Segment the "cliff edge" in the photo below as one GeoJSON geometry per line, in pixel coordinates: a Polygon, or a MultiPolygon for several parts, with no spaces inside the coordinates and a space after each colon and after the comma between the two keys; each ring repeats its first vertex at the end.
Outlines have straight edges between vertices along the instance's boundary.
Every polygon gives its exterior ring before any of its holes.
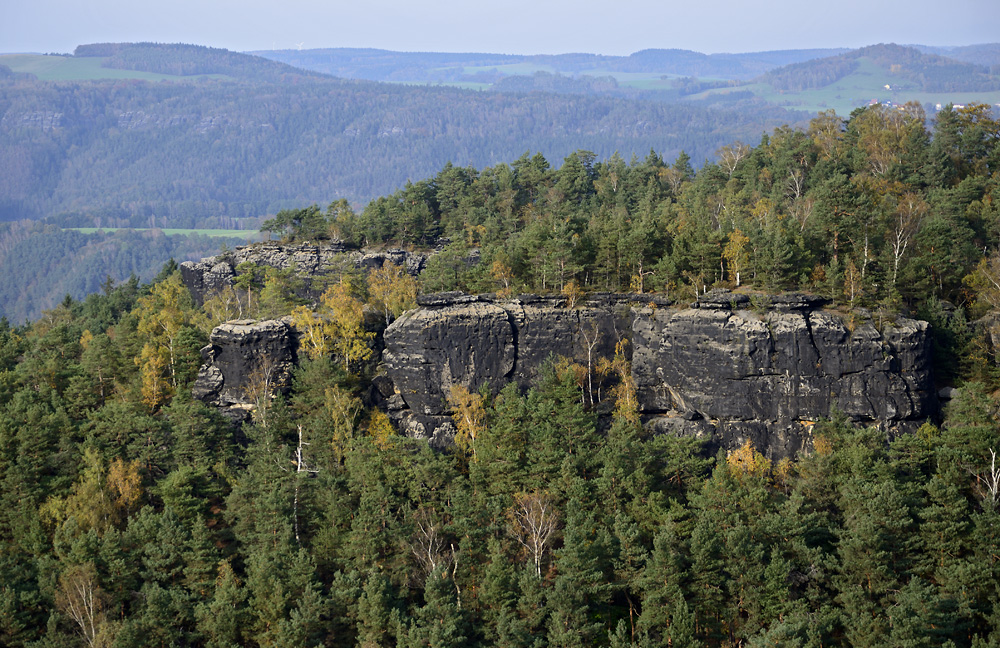
{"type": "MultiPolygon", "coordinates": [[[[889,434],[910,431],[939,412],[931,372],[931,355],[927,323],[902,317],[880,324],[859,313],[849,318],[825,308],[824,299],[798,294],[773,296],[753,304],[748,296],[719,291],[680,309],[652,295],[595,295],[569,306],[564,298],[527,295],[509,299],[459,293],[421,296],[420,307],[400,317],[384,331],[383,374],[375,382],[375,398],[406,433],[445,446],[453,433],[447,399],[453,385],[496,392],[511,381],[527,390],[549,359],[576,364],[587,404],[606,412],[613,377],[597,369],[622,349],[629,361],[645,426],[654,432],[698,436],[730,449],[748,440],[771,458],[791,456],[810,444],[813,422],[839,413],[860,424],[881,426],[889,434]]],[[[280,363],[282,376],[295,361],[296,338],[288,322],[232,323],[216,329],[194,392],[199,398],[230,409],[249,408],[247,380],[264,356],[280,363]]]]}

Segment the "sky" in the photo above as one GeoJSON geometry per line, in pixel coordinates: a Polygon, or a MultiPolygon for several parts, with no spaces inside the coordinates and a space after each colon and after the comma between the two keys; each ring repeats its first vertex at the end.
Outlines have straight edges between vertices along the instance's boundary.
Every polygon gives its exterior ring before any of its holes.
{"type": "Polygon", "coordinates": [[[679,48],[707,53],[860,46],[883,43],[938,45],[965,45],[1000,41],[1000,0],[842,0],[838,2],[721,0],[510,0],[495,2],[464,0],[201,0],[0,0],[0,52],[70,53],[77,45],[98,42],[181,42],[240,51],[342,47],[367,47],[403,51],[480,52],[522,54],[551,54],[577,52],[624,55],[646,48],[679,48]]]}

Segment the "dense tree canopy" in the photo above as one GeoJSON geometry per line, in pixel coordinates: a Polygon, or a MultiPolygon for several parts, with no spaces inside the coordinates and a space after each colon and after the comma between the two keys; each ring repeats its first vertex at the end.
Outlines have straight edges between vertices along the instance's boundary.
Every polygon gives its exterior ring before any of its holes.
{"type": "Polygon", "coordinates": [[[426,247],[447,239],[446,251],[432,259],[424,284],[435,289],[560,291],[572,283],[586,290],[663,292],[674,298],[690,297],[712,286],[748,286],[760,290],[804,289],[850,305],[923,308],[931,297],[975,309],[988,304],[991,255],[996,255],[999,224],[1000,123],[984,105],[942,110],[930,131],[919,105],[900,107],[876,106],[855,111],[847,120],[831,112],[819,114],[804,131],[781,127],[753,147],[738,142],[718,150],[719,161],[694,173],[684,153],[671,164],[652,151],[645,159],[612,156],[602,163],[589,151],[575,151],[556,169],[540,153],[481,170],[448,164],[433,178],[410,183],[393,194],[375,200],[359,213],[331,204],[324,233],[306,233],[319,226],[317,207],[286,213],[304,221],[291,238],[335,236],[359,245],[387,244],[426,247]],[[471,248],[480,250],[482,262],[474,266],[460,262],[471,248]]]}
{"type": "Polygon", "coordinates": [[[857,112],[848,120],[822,114],[807,131],[780,129],[753,148],[734,143],[723,160],[694,174],[686,158],[601,161],[581,150],[554,170],[540,154],[482,170],[451,166],[355,213],[341,205],[289,222],[358,241],[426,244],[445,234],[452,242],[426,280],[474,289],[659,290],[692,295],[713,284],[770,289],[809,287],[845,304],[925,311],[936,329],[937,356],[962,388],[941,419],[899,439],[834,418],[815,424],[812,447],[795,461],[773,462],[749,445],[712,456],[697,439],[650,434],[640,426],[623,353],[608,370],[620,378],[607,408],[592,407],[572,365],[555,360],[526,394],[509,385],[497,395],[452,393],[459,443],[444,452],[401,436],[364,399],[377,368],[361,350],[416,292],[397,271],[368,278],[341,268],[318,304],[301,304],[288,296],[291,277],[244,266],[234,291],[247,314],[292,312],[317,325],[317,349],[300,363],[287,396],[259,395],[252,419],[239,430],[189,394],[217,302],[195,307],[169,264],[151,285],[113,283],[82,301],[67,299],[29,326],[0,322],[0,643],[10,646],[495,646],[940,646],[988,646],[1000,643],[1000,508],[995,357],[962,314],[996,307],[996,122],[976,108],[952,111],[929,134],[916,113],[857,112]],[[448,272],[448,257],[480,247],[482,263],[448,272]]]}

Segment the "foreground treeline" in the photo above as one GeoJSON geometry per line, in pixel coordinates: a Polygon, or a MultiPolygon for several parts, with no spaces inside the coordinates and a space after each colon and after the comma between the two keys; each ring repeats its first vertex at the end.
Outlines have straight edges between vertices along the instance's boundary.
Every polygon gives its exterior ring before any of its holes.
{"type": "Polygon", "coordinates": [[[902,108],[878,106],[857,110],[847,119],[823,112],[805,129],[777,129],[754,148],[737,142],[718,150],[718,163],[707,164],[695,174],[686,154],[669,163],[654,153],[628,162],[616,155],[603,162],[587,151],[572,153],[556,170],[540,154],[480,170],[448,165],[433,178],[409,184],[394,194],[374,200],[358,215],[336,202],[326,217],[334,235],[359,244],[387,243],[422,246],[446,236],[452,243],[432,264],[427,289],[560,291],[572,286],[595,290],[655,290],[687,299],[713,285],[751,286],[768,290],[803,288],[854,306],[921,302],[930,297],[970,305],[974,290],[996,291],[996,243],[1000,236],[1000,124],[985,104],[940,111],[929,131],[922,108],[909,104],[902,108]],[[469,269],[464,258],[469,248],[481,248],[483,264],[469,269]],[[985,257],[991,257],[977,277],[968,277],[985,257]]]}
{"type": "MultiPolygon", "coordinates": [[[[331,345],[303,362],[285,399],[258,398],[254,422],[238,430],[189,395],[211,317],[195,307],[169,265],[153,286],[126,283],[79,302],[68,300],[29,327],[0,326],[0,644],[7,646],[737,646],[990,646],[1000,641],[1000,472],[992,457],[1000,442],[996,400],[982,383],[967,382],[939,426],[928,423],[916,434],[892,440],[877,430],[857,430],[837,419],[816,425],[812,452],[796,461],[772,463],[751,448],[715,455],[696,440],[644,434],[622,353],[607,368],[620,377],[601,420],[587,408],[574,367],[556,361],[528,394],[508,387],[495,397],[453,390],[457,445],[445,452],[396,435],[386,417],[364,405],[365,358],[338,344],[347,334],[317,333],[331,345]]],[[[378,291],[345,276],[322,299],[330,323],[378,291]]]]}

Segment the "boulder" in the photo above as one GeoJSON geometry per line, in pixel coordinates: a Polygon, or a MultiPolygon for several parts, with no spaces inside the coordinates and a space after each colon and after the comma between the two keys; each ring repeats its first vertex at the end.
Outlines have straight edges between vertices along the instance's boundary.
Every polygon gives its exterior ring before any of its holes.
{"type": "Polygon", "coordinates": [[[192,388],[193,397],[215,406],[234,419],[242,419],[252,409],[259,398],[272,396],[289,388],[291,383],[291,371],[297,360],[297,341],[290,317],[279,320],[237,320],[220,325],[211,332],[209,344],[201,350],[204,363],[192,388]]]}

